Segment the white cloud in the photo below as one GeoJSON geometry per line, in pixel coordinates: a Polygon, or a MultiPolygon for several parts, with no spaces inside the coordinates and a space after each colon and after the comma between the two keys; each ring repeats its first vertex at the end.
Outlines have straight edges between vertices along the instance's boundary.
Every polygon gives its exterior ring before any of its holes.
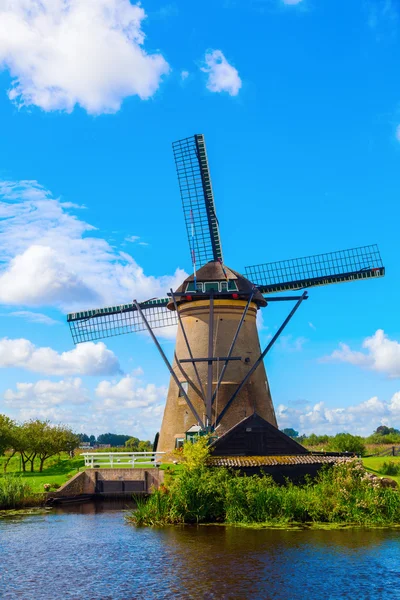
{"type": "Polygon", "coordinates": [[[158,387],[153,384],[148,384],[144,386],[137,378],[131,375],[127,375],[119,380],[111,382],[107,380],[100,382],[96,388],[96,394],[98,398],[102,399],[102,403],[98,409],[105,410],[145,408],[156,405],[165,400],[167,392],[167,388],[162,386],[158,387]]]}
{"type": "Polygon", "coordinates": [[[279,344],[280,348],[285,351],[290,353],[294,352],[298,352],[302,350],[305,343],[308,341],[307,338],[301,337],[294,338],[291,334],[287,335],[283,335],[280,337],[279,344]]]}
{"type": "Polygon", "coordinates": [[[17,383],[15,390],[7,389],[4,394],[4,400],[8,413],[14,418],[20,421],[38,418],[48,420],[55,424],[59,423],[68,424],[76,430],[82,431],[86,428],[82,426],[85,422],[90,426],[90,421],[85,411],[90,405],[90,395],[88,390],[83,387],[80,378],[57,381],[41,380],[34,383],[17,383]]]}
{"type": "Polygon", "coordinates": [[[0,182],[0,281],[0,302],[10,305],[15,304],[26,306],[53,306],[71,311],[120,303],[131,302],[134,297],[140,300],[163,296],[171,287],[175,290],[187,274],[178,268],[173,276],[149,277],[129,254],[117,251],[106,240],[92,234],[95,228],[74,215],[65,207],[66,203],[52,197],[50,192],[34,181],[0,182]]]}
{"type": "Polygon", "coordinates": [[[131,236],[127,236],[125,239],[125,241],[132,243],[136,243],[140,238],[140,236],[132,235],[131,236]]]}
{"type": "Polygon", "coordinates": [[[207,87],[211,92],[227,92],[229,95],[234,96],[238,95],[239,91],[242,86],[242,82],[236,68],[229,64],[221,50],[213,50],[206,53],[205,58],[206,65],[200,69],[208,74],[207,87]]]}
{"type": "Polygon", "coordinates": [[[182,81],[183,81],[189,77],[189,72],[185,70],[184,69],[181,73],[181,77],[182,81]]]}
{"type": "Polygon", "coordinates": [[[36,418],[48,419],[53,423],[66,423],[76,431],[97,435],[109,431],[137,436],[141,439],[153,440],[155,432],[159,429],[163,412],[164,403],[167,391],[166,387],[143,383],[139,377],[143,375],[143,370],[139,367],[132,371],[132,374],[115,381],[103,381],[98,385],[94,394],[85,388],[80,378],[67,379],[59,381],[40,380],[34,383],[17,383],[15,389],[7,389],[3,396],[5,406],[0,412],[6,412],[19,421],[36,418]]]}
{"type": "Polygon", "coordinates": [[[14,408],[26,408],[30,409],[34,405],[39,409],[47,409],[61,404],[68,403],[75,405],[86,404],[89,400],[88,390],[82,387],[82,380],[78,378],[58,381],[40,380],[34,383],[16,383],[16,391],[8,388],[4,394],[4,398],[7,405],[10,405],[14,408]]]}
{"type": "Polygon", "coordinates": [[[282,0],[285,5],[296,5],[301,3],[303,1],[301,0],[282,0]]]}
{"type": "Polygon", "coordinates": [[[35,105],[46,111],[57,110],[72,111],[75,105],[80,105],[90,114],[111,113],[119,109],[124,98],[135,95],[143,99],[151,97],[158,89],[162,76],[169,72],[169,66],[160,53],[147,54],[143,47],[145,36],[142,29],[142,23],[146,16],[139,3],[135,5],[125,0],[3,0],[0,3],[0,66],[9,70],[13,81],[7,96],[19,106],[35,105]]]}
{"type": "Polygon", "coordinates": [[[33,312],[29,311],[16,311],[1,315],[9,317],[10,316],[15,317],[22,318],[28,321],[41,324],[50,325],[60,324],[60,322],[42,313],[33,312]]]}
{"type": "Polygon", "coordinates": [[[390,378],[400,378],[400,343],[395,340],[390,340],[383,330],[379,328],[373,336],[367,338],[363,341],[362,346],[367,352],[354,351],[347,345],[343,343],[339,343],[340,349],[334,351],[330,356],[320,359],[325,362],[345,362],[387,375],[390,378]]]}
{"type": "Polygon", "coordinates": [[[396,129],[396,133],[395,134],[397,141],[399,141],[400,143],[400,125],[398,125],[396,129]]]}
{"type": "Polygon", "coordinates": [[[329,408],[321,401],[312,407],[294,408],[280,404],[277,409],[277,418],[280,428],[293,427],[304,433],[309,434],[313,432],[317,434],[334,434],[343,431],[361,435],[369,435],[381,424],[397,427],[400,417],[400,392],[396,392],[389,401],[383,401],[375,396],[361,403],[344,408],[329,408]]]}
{"type": "Polygon", "coordinates": [[[64,376],[75,375],[105,375],[120,372],[119,362],[113,352],[109,350],[103,342],[97,343],[90,342],[82,344],[67,352],[59,353],[48,347],[37,347],[26,339],[15,339],[1,338],[0,343],[0,368],[23,368],[27,370],[43,374],[64,376]]]}
{"type": "Polygon", "coordinates": [[[314,330],[316,330],[316,329],[315,325],[311,322],[308,322],[309,327],[314,330]]]}

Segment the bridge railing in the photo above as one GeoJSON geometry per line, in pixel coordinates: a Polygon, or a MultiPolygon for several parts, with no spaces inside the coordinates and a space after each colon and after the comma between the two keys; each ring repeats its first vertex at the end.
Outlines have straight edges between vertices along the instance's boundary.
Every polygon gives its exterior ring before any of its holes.
{"type": "Polygon", "coordinates": [[[99,468],[108,466],[111,468],[130,467],[134,467],[138,468],[152,466],[159,466],[162,461],[162,456],[165,452],[89,452],[85,453],[81,453],[85,461],[85,466],[91,468],[99,468]]]}

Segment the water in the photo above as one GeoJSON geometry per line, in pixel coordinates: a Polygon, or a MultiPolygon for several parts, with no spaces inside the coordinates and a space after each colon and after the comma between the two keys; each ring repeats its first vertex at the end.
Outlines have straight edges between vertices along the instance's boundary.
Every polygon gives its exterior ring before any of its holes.
{"type": "Polygon", "coordinates": [[[6,600],[52,600],[58,598],[65,600],[202,599],[281,599],[322,600],[351,598],[357,600],[400,599],[400,532],[393,530],[345,530],[337,531],[259,530],[212,526],[171,527],[163,529],[135,528],[124,521],[124,512],[109,505],[84,504],[51,511],[45,514],[0,519],[0,598],[6,600]]]}

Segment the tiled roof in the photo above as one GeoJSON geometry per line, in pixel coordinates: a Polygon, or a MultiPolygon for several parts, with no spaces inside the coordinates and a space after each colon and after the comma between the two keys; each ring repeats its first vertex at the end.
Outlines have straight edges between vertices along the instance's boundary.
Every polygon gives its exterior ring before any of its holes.
{"type": "Polygon", "coordinates": [[[338,456],[323,456],[313,455],[268,456],[225,456],[211,457],[209,460],[209,466],[230,467],[247,467],[270,466],[295,465],[304,464],[312,464],[333,463],[338,460],[338,456]]]}

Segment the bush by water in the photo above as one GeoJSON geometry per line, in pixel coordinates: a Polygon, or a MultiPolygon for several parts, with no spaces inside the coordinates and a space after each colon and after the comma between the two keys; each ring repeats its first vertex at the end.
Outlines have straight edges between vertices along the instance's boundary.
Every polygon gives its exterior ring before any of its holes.
{"type": "Polygon", "coordinates": [[[397,489],[385,488],[368,478],[361,462],[357,459],[344,459],[333,467],[322,469],[316,479],[298,487],[289,482],[284,486],[279,486],[267,475],[244,477],[223,468],[211,468],[206,465],[208,452],[205,439],[201,438],[196,444],[185,445],[183,456],[184,464],[181,470],[166,475],[165,483],[146,500],[138,500],[138,508],[130,514],[129,520],[137,525],[159,525],[185,523],[269,523],[273,524],[322,522],[327,523],[342,523],[364,525],[385,525],[400,523],[400,494],[397,489]]]}
{"type": "Polygon", "coordinates": [[[42,497],[38,495],[33,495],[30,486],[18,476],[12,475],[7,475],[0,477],[0,509],[10,509],[17,508],[29,505],[36,505],[41,503],[42,497]]]}

